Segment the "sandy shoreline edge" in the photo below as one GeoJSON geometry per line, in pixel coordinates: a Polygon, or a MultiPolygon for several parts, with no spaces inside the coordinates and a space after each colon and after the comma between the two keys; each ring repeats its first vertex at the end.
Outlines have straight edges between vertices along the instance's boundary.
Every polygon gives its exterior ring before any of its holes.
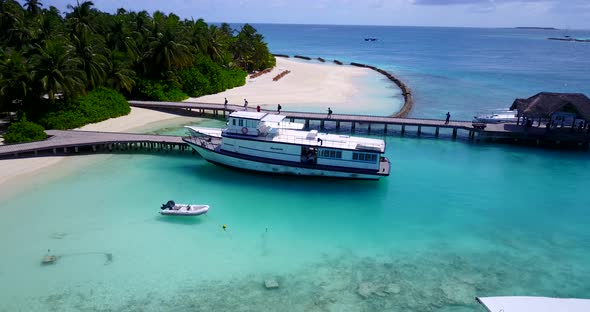
{"type": "MultiPolygon", "coordinates": [[[[300,108],[302,104],[315,103],[319,106],[331,107],[335,110],[345,107],[350,107],[356,104],[347,100],[359,92],[359,88],[355,83],[355,79],[368,75],[372,72],[370,69],[351,66],[344,66],[304,61],[298,61],[277,57],[277,65],[270,72],[253,79],[248,77],[245,85],[216,94],[195,98],[190,98],[185,101],[223,103],[226,97],[230,103],[243,105],[245,98],[249,103],[249,107],[255,107],[259,105],[266,109],[276,109],[276,104],[281,104],[284,110],[300,108]],[[285,70],[291,71],[277,82],[272,79],[285,70]]],[[[76,130],[124,132],[145,132],[145,128],[150,126],[154,128],[160,123],[167,121],[187,122],[193,118],[183,117],[170,113],[133,107],[129,115],[103,121],[98,123],[86,125],[76,130]]],[[[0,187],[14,179],[30,179],[43,169],[57,164],[65,158],[70,156],[52,156],[46,157],[0,160],[0,187]]]]}

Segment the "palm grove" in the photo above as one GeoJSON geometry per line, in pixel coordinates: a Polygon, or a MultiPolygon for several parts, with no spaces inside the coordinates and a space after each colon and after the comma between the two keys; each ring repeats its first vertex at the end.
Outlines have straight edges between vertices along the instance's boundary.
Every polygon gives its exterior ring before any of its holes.
{"type": "Polygon", "coordinates": [[[21,133],[7,142],[27,141],[28,133],[40,128],[33,121],[47,128],[68,129],[126,114],[130,111],[125,98],[179,101],[188,97],[215,93],[244,84],[247,73],[272,67],[276,64],[260,34],[247,23],[238,32],[227,24],[209,25],[202,20],[181,20],[178,16],[157,11],[151,15],[145,11],[131,13],[121,8],[114,15],[97,10],[90,1],[70,5],[64,15],[52,6],[45,9],[39,0],[27,0],[22,4],[14,0],[0,0],[0,62],[0,111],[19,111],[21,133]]]}

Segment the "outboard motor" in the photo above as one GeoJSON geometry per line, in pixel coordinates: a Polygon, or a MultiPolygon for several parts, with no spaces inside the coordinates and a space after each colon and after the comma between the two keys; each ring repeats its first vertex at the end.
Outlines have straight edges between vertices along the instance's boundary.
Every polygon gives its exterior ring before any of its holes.
{"type": "Polygon", "coordinates": [[[169,200],[167,203],[162,205],[161,209],[163,210],[167,209],[171,209],[175,206],[175,202],[173,200],[169,200]]]}

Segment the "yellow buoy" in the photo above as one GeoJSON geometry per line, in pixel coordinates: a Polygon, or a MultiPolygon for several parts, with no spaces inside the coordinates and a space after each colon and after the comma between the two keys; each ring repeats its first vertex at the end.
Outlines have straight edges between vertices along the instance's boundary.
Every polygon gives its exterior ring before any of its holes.
{"type": "Polygon", "coordinates": [[[224,223],[223,226],[222,226],[224,231],[226,231],[227,227],[226,223],[225,225],[224,223]]]}

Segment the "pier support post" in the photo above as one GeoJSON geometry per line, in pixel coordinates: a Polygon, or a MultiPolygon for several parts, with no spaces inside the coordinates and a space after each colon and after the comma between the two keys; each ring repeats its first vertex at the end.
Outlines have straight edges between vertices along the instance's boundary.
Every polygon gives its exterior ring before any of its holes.
{"type": "Polygon", "coordinates": [[[439,127],[436,127],[435,132],[435,136],[438,137],[439,135],[439,127]]]}
{"type": "Polygon", "coordinates": [[[325,121],[323,120],[321,120],[320,123],[320,129],[324,129],[324,125],[325,121]]]}
{"type": "Polygon", "coordinates": [[[388,125],[386,124],[384,124],[384,134],[387,134],[388,130],[388,125]]]}
{"type": "Polygon", "coordinates": [[[337,121],[336,124],[336,130],[339,131],[340,129],[340,121],[337,121]]]}
{"type": "Polygon", "coordinates": [[[355,133],[356,122],[355,124],[354,120],[351,124],[351,133],[355,133]]]}
{"type": "Polygon", "coordinates": [[[309,129],[310,125],[310,120],[308,119],[306,119],[304,123],[304,127],[305,129],[309,129]]]}
{"type": "Polygon", "coordinates": [[[96,145],[92,145],[92,148],[93,152],[96,152],[96,145]]]}
{"type": "Polygon", "coordinates": [[[456,139],[457,135],[457,128],[453,128],[452,137],[454,139],[456,139]]]}
{"type": "Polygon", "coordinates": [[[38,151],[36,150],[34,150],[34,156],[38,156],[38,151]]]}
{"type": "Polygon", "coordinates": [[[421,135],[421,126],[418,126],[417,130],[417,134],[420,135],[421,135]]]}
{"type": "Polygon", "coordinates": [[[65,152],[63,153],[67,153],[67,147],[64,147],[63,151],[65,152]]]}
{"type": "Polygon", "coordinates": [[[56,148],[53,148],[53,154],[56,154],[57,152],[56,148]]]}
{"type": "Polygon", "coordinates": [[[74,147],[75,153],[76,153],[80,152],[79,151],[77,146],[74,147]]]}
{"type": "Polygon", "coordinates": [[[369,123],[368,126],[368,134],[372,133],[371,132],[371,123],[369,123]]]}
{"type": "Polygon", "coordinates": [[[403,136],[405,133],[405,125],[402,125],[401,128],[401,135],[403,136]]]}

